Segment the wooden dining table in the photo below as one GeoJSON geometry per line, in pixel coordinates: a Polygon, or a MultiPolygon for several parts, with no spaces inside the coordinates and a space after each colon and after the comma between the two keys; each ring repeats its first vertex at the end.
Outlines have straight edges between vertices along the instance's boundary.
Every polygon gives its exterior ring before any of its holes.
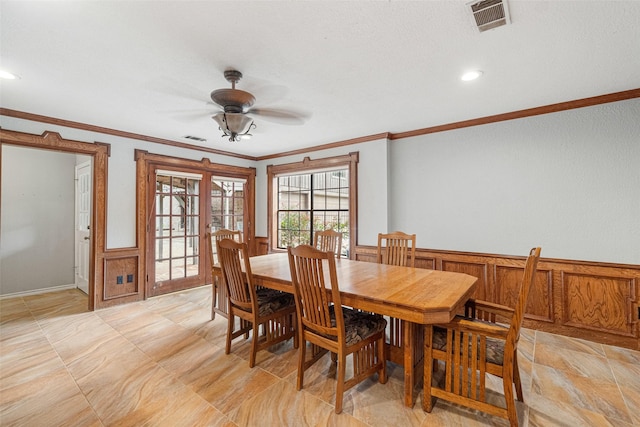
{"type": "MultiPolygon", "coordinates": [[[[474,293],[477,278],[467,274],[381,264],[338,258],[336,262],[337,277],[343,305],[401,319],[403,324],[404,382],[404,402],[406,406],[413,407],[413,394],[415,386],[420,378],[416,372],[416,366],[423,366],[417,355],[423,353],[423,349],[415,350],[416,342],[423,343],[424,339],[416,340],[416,330],[421,325],[450,322],[474,293]]],[[[256,284],[270,288],[293,293],[288,258],[286,252],[250,257],[251,268],[256,284]]],[[[427,333],[431,328],[421,328],[427,333]]],[[[422,369],[432,369],[429,365],[422,369]]]]}

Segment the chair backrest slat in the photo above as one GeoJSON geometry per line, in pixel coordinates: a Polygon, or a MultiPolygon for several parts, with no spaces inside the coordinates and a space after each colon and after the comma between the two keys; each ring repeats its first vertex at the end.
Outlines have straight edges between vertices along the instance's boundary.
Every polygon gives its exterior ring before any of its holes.
{"type": "Polygon", "coordinates": [[[384,234],[379,232],[378,236],[377,257],[377,263],[404,266],[415,267],[415,257],[416,235],[397,231],[396,232],[384,234]]]}
{"type": "Polygon", "coordinates": [[[241,244],[242,240],[242,236],[241,231],[238,230],[220,229],[212,232],[207,232],[205,236],[207,241],[207,245],[209,250],[210,264],[211,266],[215,265],[218,261],[217,256],[217,242],[223,239],[230,239],[241,244]]]}
{"type": "Polygon", "coordinates": [[[239,243],[227,238],[224,238],[217,241],[217,249],[223,280],[228,291],[231,303],[247,310],[255,311],[257,307],[255,291],[248,254],[248,248],[246,243],[239,243]],[[243,261],[244,263],[244,273],[243,270],[243,261]]]}
{"type": "Polygon", "coordinates": [[[314,231],[314,247],[321,250],[325,252],[332,252],[336,254],[336,257],[340,258],[342,250],[342,238],[343,234],[332,229],[328,229],[323,231],[314,231]]]}
{"type": "Polygon", "coordinates": [[[338,287],[335,260],[335,256],[329,252],[325,252],[308,245],[301,245],[295,248],[288,248],[291,274],[297,305],[301,310],[297,313],[304,325],[319,333],[338,337],[338,342],[344,339],[344,325],[342,315],[341,300],[338,287]],[[331,298],[328,296],[326,284],[328,272],[331,292],[331,298]],[[335,311],[336,324],[332,326],[331,305],[335,311]]]}

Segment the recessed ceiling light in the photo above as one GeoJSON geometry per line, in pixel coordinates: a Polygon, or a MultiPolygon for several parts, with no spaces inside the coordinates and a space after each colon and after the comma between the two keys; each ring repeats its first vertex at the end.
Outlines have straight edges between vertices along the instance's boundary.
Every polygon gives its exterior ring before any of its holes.
{"type": "Polygon", "coordinates": [[[17,75],[3,70],[0,70],[0,78],[5,79],[12,80],[19,79],[21,78],[17,75]]]}
{"type": "Polygon", "coordinates": [[[461,77],[461,80],[466,81],[471,81],[476,79],[480,77],[483,73],[482,71],[478,70],[475,70],[464,73],[461,77]]]}

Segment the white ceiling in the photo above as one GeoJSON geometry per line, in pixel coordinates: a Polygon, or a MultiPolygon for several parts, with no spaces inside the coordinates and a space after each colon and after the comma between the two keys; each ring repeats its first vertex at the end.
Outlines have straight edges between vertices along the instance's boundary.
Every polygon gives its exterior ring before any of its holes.
{"type": "Polygon", "coordinates": [[[464,0],[434,1],[257,1],[0,1],[0,67],[21,75],[21,80],[0,82],[0,107],[196,145],[183,137],[189,135],[207,138],[206,147],[252,156],[261,156],[385,132],[401,132],[615,92],[640,88],[640,1],[509,1],[511,24],[481,34],[476,28],[464,0]],[[257,117],[252,140],[232,143],[223,138],[210,116],[217,111],[208,98],[211,90],[229,87],[222,71],[235,67],[245,75],[237,87],[255,94],[257,107],[281,109],[307,115],[304,125],[284,125],[257,117]],[[458,78],[467,69],[481,69],[485,74],[476,82],[463,82],[458,78]]]}

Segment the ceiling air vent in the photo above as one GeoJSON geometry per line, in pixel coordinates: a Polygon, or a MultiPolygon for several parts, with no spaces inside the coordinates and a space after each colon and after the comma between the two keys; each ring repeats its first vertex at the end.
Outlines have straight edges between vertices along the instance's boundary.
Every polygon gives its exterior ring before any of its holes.
{"type": "Polygon", "coordinates": [[[505,25],[510,22],[508,8],[505,0],[484,0],[467,3],[473,15],[474,21],[479,31],[481,32],[505,25]]]}
{"type": "Polygon", "coordinates": [[[184,136],[183,138],[199,142],[206,142],[207,140],[203,138],[195,136],[187,135],[188,136],[184,136]]]}

